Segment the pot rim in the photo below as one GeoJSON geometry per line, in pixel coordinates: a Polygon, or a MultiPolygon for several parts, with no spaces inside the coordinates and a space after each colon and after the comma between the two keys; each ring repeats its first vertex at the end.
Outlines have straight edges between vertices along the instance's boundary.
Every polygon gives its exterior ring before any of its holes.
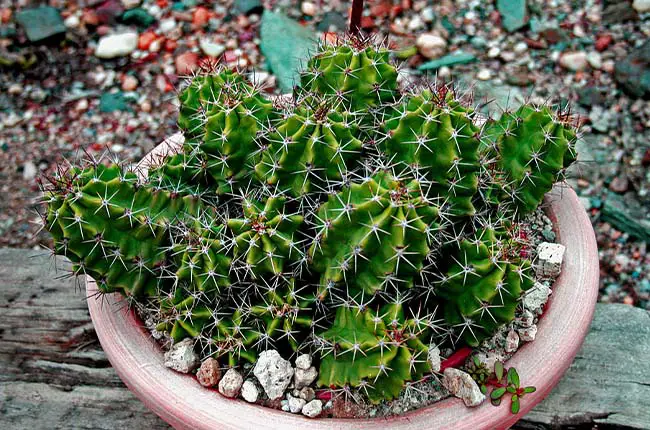
{"type": "MultiPolygon", "coordinates": [[[[98,299],[88,301],[89,311],[100,342],[109,360],[122,380],[133,393],[161,418],[176,428],[198,429],[276,428],[325,429],[339,428],[352,429],[385,429],[387,424],[393,429],[448,428],[474,430],[478,428],[508,428],[546,397],[567,370],[581,346],[593,317],[599,286],[599,264],[596,240],[591,223],[575,192],[565,184],[557,184],[546,196],[547,214],[552,221],[557,237],[556,242],[566,246],[562,271],[552,287],[553,293],[539,323],[535,341],[523,345],[507,363],[516,367],[523,383],[537,387],[536,392],[525,395],[518,415],[511,414],[508,405],[493,407],[488,400],[476,408],[467,408],[460,399],[452,397],[398,416],[383,418],[349,419],[331,418],[314,419],[223,397],[217,391],[203,388],[192,375],[178,373],[164,366],[162,350],[124,299],[117,294],[105,295],[98,299]]],[[[181,148],[183,135],[175,134],[160,144],[139,162],[135,170],[144,178],[149,165],[157,159],[181,148]]],[[[96,297],[97,287],[91,277],[86,277],[87,297],[96,297]]]]}

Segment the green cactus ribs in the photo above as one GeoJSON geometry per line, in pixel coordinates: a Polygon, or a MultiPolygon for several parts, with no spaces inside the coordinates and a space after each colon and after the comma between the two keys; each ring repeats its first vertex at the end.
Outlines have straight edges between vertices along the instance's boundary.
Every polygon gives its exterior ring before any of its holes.
{"type": "Polygon", "coordinates": [[[475,211],[472,201],[478,185],[480,135],[479,129],[472,121],[473,110],[465,106],[457,99],[447,86],[432,86],[419,92],[406,96],[404,101],[382,115],[380,119],[386,134],[379,142],[379,146],[390,162],[406,164],[414,168],[425,178],[431,181],[431,192],[446,199],[447,212],[453,216],[465,216],[474,215],[475,211]]]}
{"type": "Polygon", "coordinates": [[[324,300],[332,290],[340,288],[347,289],[350,294],[361,292],[372,295],[391,287],[395,289],[410,288],[413,284],[413,278],[423,269],[423,261],[436,241],[438,212],[434,199],[429,199],[416,180],[406,181],[385,172],[380,172],[359,183],[354,183],[339,193],[331,196],[318,210],[315,223],[316,236],[309,252],[313,269],[321,274],[319,299],[324,300]]]}
{"type": "Polygon", "coordinates": [[[159,311],[161,321],[156,327],[157,331],[169,333],[170,337],[176,342],[186,338],[191,338],[195,339],[204,357],[213,356],[217,358],[225,358],[229,366],[234,367],[240,364],[242,359],[253,363],[257,357],[254,348],[262,334],[248,325],[243,309],[239,307],[230,307],[225,303],[211,297],[200,291],[192,291],[179,285],[174,291],[160,298],[159,311]]]}
{"type": "Polygon", "coordinates": [[[250,180],[256,160],[255,156],[258,152],[258,141],[273,118],[277,115],[272,102],[264,98],[256,87],[251,85],[241,74],[231,70],[218,69],[211,71],[203,71],[193,78],[188,86],[180,95],[179,127],[183,130],[188,141],[198,143],[198,151],[192,151],[199,161],[198,165],[202,167],[215,185],[217,194],[232,193],[235,183],[250,180]]]}
{"type": "Polygon", "coordinates": [[[522,258],[521,245],[510,233],[501,228],[486,227],[479,229],[470,236],[448,246],[448,266],[435,288],[435,293],[443,310],[445,320],[453,329],[457,338],[472,346],[476,346],[483,340],[496,332],[500,326],[513,320],[522,293],[530,288],[534,283],[529,261],[522,258]]]}
{"type": "Polygon", "coordinates": [[[257,317],[260,328],[260,342],[266,350],[271,347],[284,350],[285,344],[293,351],[297,351],[306,338],[317,324],[312,306],[314,301],[313,289],[308,285],[297,287],[295,278],[285,279],[279,276],[269,281],[262,279],[254,288],[258,289],[261,300],[258,304],[252,305],[249,310],[250,314],[257,317]]]}
{"type": "Polygon", "coordinates": [[[198,148],[198,144],[191,142],[185,142],[181,151],[176,153],[172,152],[154,160],[148,172],[149,182],[162,189],[178,194],[190,194],[198,196],[210,204],[215,204],[216,202],[211,201],[212,191],[210,187],[211,180],[207,173],[207,162],[205,154],[198,148]]]}
{"type": "Polygon", "coordinates": [[[242,276],[250,276],[258,278],[265,274],[278,275],[288,270],[291,263],[300,263],[303,259],[303,253],[296,233],[304,220],[301,214],[290,212],[285,204],[287,199],[282,196],[269,196],[264,202],[246,197],[242,197],[243,218],[232,218],[226,222],[234,237],[233,242],[234,253],[238,267],[242,269],[242,276]]]}
{"type": "Polygon", "coordinates": [[[361,311],[343,306],[339,307],[332,327],[320,335],[324,350],[318,382],[320,386],[337,387],[353,386],[362,390],[373,403],[395,398],[399,395],[407,381],[416,381],[431,369],[427,361],[428,348],[423,342],[429,332],[429,320],[425,318],[405,318],[403,307],[400,303],[390,303],[375,311],[369,309],[361,311]]]}
{"type": "Polygon", "coordinates": [[[146,184],[138,184],[137,176],[115,164],[108,166],[95,164],[82,169],[72,168],[52,180],[51,185],[45,192],[47,205],[46,226],[55,240],[55,253],[67,256],[75,265],[77,273],[89,274],[97,281],[101,292],[120,291],[129,295],[155,295],[167,264],[163,247],[166,243],[169,224],[178,218],[198,211],[201,202],[195,197],[176,195],[163,190],[154,190],[146,184]]]}
{"type": "Polygon", "coordinates": [[[489,124],[486,129],[486,134],[490,147],[489,152],[495,162],[492,171],[492,179],[500,191],[498,200],[503,210],[510,209],[520,216],[533,212],[543,199],[544,194],[551,190],[554,183],[562,179],[565,170],[576,158],[575,146],[576,138],[575,128],[570,124],[565,113],[556,114],[547,106],[538,107],[525,105],[513,113],[505,112],[500,120],[489,124]]]}
{"type": "Polygon", "coordinates": [[[348,35],[340,38],[333,42],[323,42],[319,50],[308,62],[306,69],[301,75],[301,85],[296,90],[296,95],[298,99],[315,95],[326,95],[335,96],[341,101],[344,108],[356,112],[366,112],[370,109],[380,108],[384,104],[392,102],[398,97],[397,68],[389,61],[390,51],[377,45],[370,37],[348,35]]]}
{"type": "Polygon", "coordinates": [[[185,281],[196,291],[201,291],[211,295],[217,295],[222,289],[231,287],[230,270],[232,260],[229,255],[228,240],[225,234],[225,226],[217,222],[216,217],[212,211],[207,211],[194,218],[190,218],[178,223],[172,227],[173,244],[169,245],[177,266],[176,281],[185,281]]]}
{"type": "Polygon", "coordinates": [[[324,100],[316,103],[313,108],[299,108],[287,112],[271,133],[265,137],[268,141],[261,158],[255,169],[258,178],[268,184],[295,197],[305,196],[311,192],[326,192],[332,183],[343,182],[361,155],[362,142],[357,138],[358,128],[355,118],[351,115],[331,109],[331,102],[324,100]]]}

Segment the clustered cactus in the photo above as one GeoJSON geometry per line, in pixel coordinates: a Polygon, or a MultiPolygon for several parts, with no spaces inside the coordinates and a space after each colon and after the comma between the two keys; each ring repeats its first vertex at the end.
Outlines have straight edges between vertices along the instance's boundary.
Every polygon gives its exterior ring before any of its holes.
{"type": "Polygon", "coordinates": [[[93,276],[102,292],[118,292],[147,304],[158,317],[157,330],[167,332],[174,342],[191,337],[203,355],[223,359],[231,366],[255,361],[257,353],[272,347],[288,355],[301,351],[313,353],[320,364],[318,384],[328,387],[360,390],[373,401],[397,397],[404,386],[432,371],[427,361],[428,345],[475,346],[513,318],[523,292],[534,283],[519,224],[538,204],[575,158],[576,131],[565,114],[528,104],[495,120],[482,118],[446,84],[400,90],[388,49],[356,35],[325,45],[308,62],[291,101],[270,101],[239,72],[212,66],[193,76],[180,94],[179,125],[186,139],[181,149],[150,168],[147,179],[122,166],[91,161],[83,167],[62,168],[44,188],[47,205],[45,225],[55,239],[54,252],[73,260],[75,273],[93,276]]]}

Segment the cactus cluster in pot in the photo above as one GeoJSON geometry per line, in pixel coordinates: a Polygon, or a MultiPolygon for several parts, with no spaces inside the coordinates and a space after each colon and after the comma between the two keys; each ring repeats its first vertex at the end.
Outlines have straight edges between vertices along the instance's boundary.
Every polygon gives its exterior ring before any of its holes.
{"type": "Polygon", "coordinates": [[[90,161],[78,167],[62,168],[44,185],[45,225],[55,240],[54,252],[73,261],[75,274],[92,276],[103,294],[115,292],[155,305],[159,329],[176,341],[191,337],[204,357],[212,356],[233,367],[255,361],[258,353],[272,347],[286,356],[310,351],[319,363],[319,385],[327,387],[358,387],[373,401],[395,398],[406,384],[432,372],[426,356],[429,345],[475,346],[513,319],[523,293],[534,284],[519,227],[522,219],[537,208],[545,194],[575,159],[576,130],[565,113],[527,104],[496,119],[483,118],[449,86],[430,84],[405,90],[398,85],[398,73],[388,49],[356,35],[323,44],[306,65],[291,100],[270,101],[238,71],[210,66],[191,78],[180,94],[179,125],[186,139],[181,149],[151,166],[146,179],[122,165],[90,161]]]}

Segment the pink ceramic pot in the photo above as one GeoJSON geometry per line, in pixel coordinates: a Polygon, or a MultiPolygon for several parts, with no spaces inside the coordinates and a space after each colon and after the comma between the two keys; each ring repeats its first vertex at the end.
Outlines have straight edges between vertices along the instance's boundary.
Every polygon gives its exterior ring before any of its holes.
{"type": "MultiPolygon", "coordinates": [[[[89,309],[99,340],[111,363],[125,384],[152,410],[175,428],[192,429],[335,429],[422,429],[426,428],[465,429],[496,429],[507,428],[522,417],[547,395],[564,374],[581,346],[592,319],[598,292],[599,263],[594,233],[590,222],[574,191],[569,188],[557,186],[547,197],[548,214],[554,223],[558,241],[567,247],[561,275],[556,281],[546,311],[539,322],[537,336],[534,342],[525,344],[507,364],[516,367],[524,384],[536,386],[537,391],[523,398],[520,413],[512,416],[506,403],[497,408],[487,402],[476,408],[468,409],[459,399],[449,398],[430,406],[388,419],[312,419],[221,397],[218,392],[201,387],[194,377],[175,372],[163,366],[163,353],[133,311],[125,311],[126,306],[117,304],[122,300],[118,295],[112,295],[100,300],[88,300],[89,309]]],[[[177,134],[160,145],[139,163],[143,174],[152,160],[180,146],[182,139],[177,134]]],[[[96,284],[88,278],[87,291],[90,298],[96,291],[96,284]]]]}

